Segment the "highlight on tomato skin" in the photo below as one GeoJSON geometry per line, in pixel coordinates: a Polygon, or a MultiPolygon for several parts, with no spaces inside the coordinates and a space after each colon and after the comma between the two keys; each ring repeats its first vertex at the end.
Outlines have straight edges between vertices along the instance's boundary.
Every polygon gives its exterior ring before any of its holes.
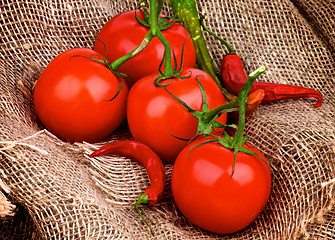
{"type": "Polygon", "coordinates": [[[85,57],[90,57],[98,59],[104,59],[104,57],[93,50],[84,48],[74,48],[66,51],[60,54],[51,61],[42,73],[36,83],[33,95],[34,97],[34,105],[37,116],[46,128],[61,139],[68,142],[96,142],[109,135],[121,124],[126,115],[126,102],[129,90],[123,78],[115,76],[104,64],[85,57]],[[116,94],[122,83],[124,85],[121,89],[120,93],[111,101],[110,101],[116,94]]]}
{"type": "MultiPolygon", "coordinates": [[[[183,215],[192,223],[204,229],[215,233],[224,234],[234,233],[243,229],[249,225],[261,214],[269,199],[271,188],[271,171],[268,165],[262,160],[259,157],[240,152],[238,153],[234,172],[233,174],[234,155],[233,151],[229,150],[218,143],[209,143],[193,148],[195,146],[205,140],[199,139],[193,142],[182,150],[175,162],[172,174],[171,187],[175,203],[183,215]]],[[[258,154],[265,159],[264,155],[260,151],[248,144],[243,147],[250,149],[258,154]]]]}

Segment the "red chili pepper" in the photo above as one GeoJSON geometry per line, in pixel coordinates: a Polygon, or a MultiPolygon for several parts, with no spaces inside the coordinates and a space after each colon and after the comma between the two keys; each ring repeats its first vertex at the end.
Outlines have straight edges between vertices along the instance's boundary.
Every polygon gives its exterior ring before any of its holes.
{"type": "MultiPolygon", "coordinates": [[[[316,98],[319,100],[313,106],[317,107],[321,106],[323,99],[322,94],[314,89],[291,85],[285,84],[281,84],[262,82],[255,82],[251,88],[249,92],[253,92],[259,89],[263,89],[265,93],[262,103],[267,103],[285,99],[312,98],[316,98]]],[[[235,54],[227,54],[223,59],[221,63],[221,70],[222,80],[224,85],[227,90],[234,94],[238,94],[244,85],[247,80],[247,76],[244,70],[241,58],[235,54]]]]}
{"type": "Polygon", "coordinates": [[[138,200],[135,204],[135,209],[151,230],[151,231],[154,236],[154,232],[149,224],[138,209],[138,205],[145,204],[152,205],[158,202],[162,198],[163,192],[165,185],[165,170],[164,166],[162,162],[155,152],[146,145],[136,141],[130,140],[123,140],[110,143],[103,146],[99,149],[93,152],[89,157],[96,157],[105,155],[110,154],[132,158],[142,164],[146,169],[151,183],[149,187],[140,195],[138,200]]]}
{"type": "MultiPolygon", "coordinates": [[[[247,103],[245,109],[245,117],[247,117],[251,115],[258,107],[262,101],[265,95],[265,94],[263,89],[257,89],[257,90],[249,94],[247,98],[247,103]]],[[[234,111],[234,112],[229,113],[229,117],[235,119],[239,119],[239,113],[238,111],[234,111]]]]}

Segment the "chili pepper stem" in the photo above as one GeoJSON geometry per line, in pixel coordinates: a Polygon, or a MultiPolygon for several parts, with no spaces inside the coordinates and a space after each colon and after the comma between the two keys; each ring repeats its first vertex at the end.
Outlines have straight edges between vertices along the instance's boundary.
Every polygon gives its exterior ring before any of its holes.
{"type": "Polygon", "coordinates": [[[226,41],[215,34],[208,28],[205,25],[203,21],[205,18],[206,20],[206,16],[200,16],[200,25],[212,36],[221,42],[225,45],[229,53],[230,54],[234,54],[234,50],[232,48],[226,41]]]}
{"type": "Polygon", "coordinates": [[[161,199],[165,185],[165,169],[163,164],[158,155],[150,148],[146,145],[142,143],[138,142],[134,140],[121,140],[119,141],[115,141],[102,146],[102,147],[90,154],[90,157],[94,157],[103,156],[108,154],[130,158],[135,160],[146,168],[151,184],[139,197],[135,205],[135,209],[150,229],[152,234],[155,235],[150,225],[143,216],[137,207],[142,204],[148,204],[152,205],[156,203],[161,199]]]}
{"type": "Polygon", "coordinates": [[[153,236],[155,235],[155,233],[152,228],[148,221],[145,219],[143,215],[140,211],[138,207],[140,205],[144,204],[148,204],[150,203],[149,199],[148,194],[142,193],[139,197],[137,201],[134,206],[136,211],[140,216],[149,228],[153,236]]]}

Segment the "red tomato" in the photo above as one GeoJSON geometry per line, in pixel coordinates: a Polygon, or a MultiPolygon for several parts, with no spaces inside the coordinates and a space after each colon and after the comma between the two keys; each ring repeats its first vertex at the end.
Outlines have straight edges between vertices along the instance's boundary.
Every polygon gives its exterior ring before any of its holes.
{"type": "MultiPolygon", "coordinates": [[[[124,12],[111,18],[101,29],[97,37],[100,41],[96,41],[94,48],[96,51],[104,55],[106,51],[108,61],[112,62],[134,50],[142,41],[149,29],[140,24],[135,18],[135,10],[124,12]],[[106,45],[106,50],[104,45],[106,45]]],[[[149,45],[141,52],[122,65],[119,69],[120,72],[125,73],[131,77],[134,82],[148,75],[158,73],[159,67],[163,57],[165,48],[163,44],[155,37],[154,37],[149,45]]],[[[193,43],[186,29],[178,23],[174,23],[170,29],[164,30],[161,32],[169,42],[176,56],[179,66],[181,57],[182,49],[185,39],[186,41],[184,52],[183,67],[194,67],[196,62],[196,55],[193,43]]],[[[137,10],[136,13],[143,20],[143,10],[137,10]]]]}
{"type": "MultiPolygon", "coordinates": [[[[206,139],[197,139],[185,148],[179,155],[174,165],[171,183],[173,197],[177,206],[185,217],[197,226],[215,233],[226,234],[235,232],[244,228],[254,221],[264,208],[269,198],[271,187],[271,172],[269,166],[262,160],[258,157],[239,152],[237,157],[234,174],[231,178],[233,169],[234,155],[233,151],[229,150],[218,143],[209,143],[196,147],[190,151],[190,149],[206,139]]],[[[242,146],[255,152],[265,159],[261,152],[249,144],[242,146]]],[[[205,138],[208,140],[214,138],[205,138]]]]}
{"type": "Polygon", "coordinates": [[[105,65],[84,57],[91,57],[103,59],[103,57],[93,50],[81,48],[77,48],[64,52],[53,59],[43,72],[37,81],[34,92],[34,104],[37,115],[46,128],[63,140],[71,142],[81,141],[94,142],[100,140],[113,132],[121,123],[125,117],[126,111],[126,101],[128,93],[128,88],[125,83],[118,96],[113,101],[107,101],[114,97],[121,83],[121,82],[105,65]]]}
{"type": "MultiPolygon", "coordinates": [[[[163,88],[155,87],[153,82],[158,75],[150,75],[136,82],[130,91],[128,96],[127,113],[128,123],[130,131],[134,139],[147,145],[155,151],[163,161],[174,162],[179,152],[189,143],[175,137],[190,139],[196,136],[198,120],[193,116],[179,103],[163,88]]],[[[221,91],[212,78],[202,70],[189,68],[191,69],[184,69],[181,73],[182,77],[191,73],[190,78],[182,79],[175,78],[167,80],[163,83],[172,82],[166,89],[186,103],[195,110],[201,110],[203,101],[200,89],[196,79],[202,84],[206,92],[209,108],[213,109],[226,103],[221,91]]],[[[227,114],[222,114],[217,120],[225,125],[227,118],[227,114]]]]}

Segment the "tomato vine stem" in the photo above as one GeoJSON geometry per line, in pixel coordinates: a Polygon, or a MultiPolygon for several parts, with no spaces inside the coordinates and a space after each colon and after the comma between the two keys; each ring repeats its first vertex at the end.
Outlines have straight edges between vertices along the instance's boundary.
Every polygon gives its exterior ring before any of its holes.
{"type": "Polygon", "coordinates": [[[216,128],[221,128],[226,126],[233,127],[235,125],[224,125],[214,120],[216,120],[220,114],[227,112],[235,111],[239,110],[239,123],[233,141],[229,144],[230,148],[239,149],[238,147],[243,140],[243,135],[245,124],[245,110],[247,102],[248,92],[249,94],[250,89],[257,78],[260,75],[266,70],[266,66],[262,66],[249,75],[246,83],[237,97],[232,101],[218,107],[212,110],[210,110],[207,103],[207,99],[205,90],[199,81],[197,80],[203,99],[203,103],[201,111],[195,110],[188,106],[188,105],[165,88],[166,91],[191,114],[198,120],[198,124],[196,136],[194,138],[202,134],[207,135],[211,134],[212,130],[216,128]]]}
{"type": "Polygon", "coordinates": [[[161,9],[160,5],[162,1],[160,0],[159,0],[157,4],[157,0],[150,0],[150,24],[151,28],[150,29],[151,33],[159,39],[164,46],[165,47],[164,56],[164,75],[168,78],[173,76],[174,72],[172,68],[171,55],[171,47],[168,41],[161,32],[158,26],[158,21],[157,21],[159,14],[158,10],[156,9],[161,9]]]}
{"type": "MultiPolygon", "coordinates": [[[[234,151],[234,162],[232,174],[233,175],[235,171],[235,165],[238,152],[242,152],[259,157],[263,161],[270,167],[271,172],[273,172],[271,167],[266,160],[256,153],[242,146],[248,141],[248,137],[243,135],[245,126],[245,118],[247,100],[248,94],[253,84],[259,75],[260,75],[266,70],[266,66],[262,66],[250,74],[247,79],[246,83],[235,100],[226,104],[220,106],[210,111],[209,112],[206,106],[206,100],[205,93],[202,89],[203,100],[204,102],[202,111],[196,111],[192,109],[179,99],[173,95],[169,92],[175,99],[183,105],[185,109],[189,111],[192,115],[198,119],[198,128],[197,135],[193,139],[201,135],[207,136],[209,135],[215,138],[215,140],[206,141],[192,147],[189,151],[199,146],[212,142],[217,142],[221,145],[226,148],[234,151]],[[229,109],[238,106],[239,114],[239,122],[234,137],[232,138],[226,133],[228,132],[223,131],[222,137],[215,135],[211,134],[211,129],[214,128],[217,123],[215,120],[219,115],[223,111],[229,111],[229,109]]],[[[200,88],[202,88],[200,82],[198,82],[200,88]]],[[[233,125],[228,127],[234,127],[233,125]]]]}
{"type": "Polygon", "coordinates": [[[111,71],[116,71],[127,61],[145,49],[150,43],[153,38],[152,32],[150,31],[149,31],[140,44],[133,50],[127,54],[119,58],[113,62],[108,65],[109,69],[113,70],[111,71]]]}
{"type": "MultiPolygon", "coordinates": [[[[168,41],[161,32],[161,28],[164,29],[168,28],[169,24],[169,18],[162,18],[160,22],[159,16],[161,12],[163,5],[164,0],[150,0],[150,6],[149,25],[144,26],[150,27],[148,32],[139,45],[133,50],[127,54],[117,59],[113,62],[107,65],[109,69],[115,72],[127,61],[145,49],[150,43],[153,38],[156,37],[161,41],[165,48],[165,66],[166,72],[163,73],[167,76],[173,76],[173,70],[171,64],[171,47],[168,41]],[[165,21],[167,21],[167,24],[161,24],[165,21]]],[[[143,14],[148,14],[147,10],[144,8],[145,13],[143,14]]],[[[140,6],[142,5],[141,1],[140,6]]]]}

